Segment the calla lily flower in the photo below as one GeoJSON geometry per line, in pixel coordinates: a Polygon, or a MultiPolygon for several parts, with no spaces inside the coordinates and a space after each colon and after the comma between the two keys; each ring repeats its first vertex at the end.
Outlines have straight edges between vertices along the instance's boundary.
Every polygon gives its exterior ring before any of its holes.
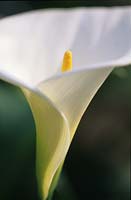
{"type": "Polygon", "coordinates": [[[36,144],[37,145],[36,160],[38,186],[42,199],[46,199],[50,191],[54,188],[66,155],[77,127],[84,112],[99,88],[114,68],[114,67],[127,66],[131,63],[131,7],[114,8],[94,8],[56,9],[43,10],[24,13],[9,17],[0,20],[0,79],[16,85],[20,87],[26,97],[32,111],[35,122],[37,139],[36,144]],[[67,56],[63,61],[66,69],[61,70],[62,60],[64,53],[68,49],[72,51],[73,57],[72,71],[71,68],[71,51],[66,52],[67,56]]]}

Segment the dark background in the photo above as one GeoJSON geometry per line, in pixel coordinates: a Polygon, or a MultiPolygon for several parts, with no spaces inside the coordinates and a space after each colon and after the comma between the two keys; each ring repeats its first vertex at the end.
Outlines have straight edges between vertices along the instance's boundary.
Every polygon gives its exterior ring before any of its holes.
{"type": "Polygon", "coordinates": [[[66,8],[71,7],[88,6],[120,6],[131,5],[131,0],[84,0],[86,1],[80,0],[66,0],[60,1],[62,0],[57,1],[50,0],[46,1],[0,1],[0,13],[3,15],[9,15],[19,13],[25,11],[26,11],[43,8],[55,8],[64,7],[66,8]]]}
{"type": "MultiPolygon", "coordinates": [[[[88,109],[84,115],[75,136],[67,157],[62,175],[54,196],[54,200],[81,200],[85,199],[98,200],[129,200],[130,180],[129,181],[130,143],[130,120],[131,98],[131,67],[114,70],[103,85],[91,103],[88,109]]],[[[23,95],[19,89],[0,80],[0,200],[39,200],[38,196],[35,172],[35,128],[33,118],[29,107],[23,95]]],[[[105,0],[94,0],[90,1],[18,1],[0,1],[0,16],[2,17],[13,14],[34,9],[43,8],[85,6],[103,6],[126,5],[131,4],[131,0],[105,0]]]]}

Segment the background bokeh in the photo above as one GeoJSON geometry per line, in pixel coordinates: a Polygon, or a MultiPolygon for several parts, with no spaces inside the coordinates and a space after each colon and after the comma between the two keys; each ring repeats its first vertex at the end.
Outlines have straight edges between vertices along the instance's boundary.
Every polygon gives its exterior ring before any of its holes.
{"type": "MultiPolygon", "coordinates": [[[[94,200],[98,199],[105,200],[130,200],[130,120],[131,98],[131,65],[127,69],[123,68],[114,70],[105,82],[91,103],[88,109],[84,115],[76,133],[75,137],[70,148],[58,186],[55,192],[53,200],[74,200],[89,199],[94,200]]],[[[35,172],[35,128],[33,118],[29,107],[22,92],[14,86],[0,80],[0,200],[39,200],[38,195],[35,172]]],[[[41,8],[58,7],[91,6],[103,6],[126,5],[131,4],[130,0],[119,0],[103,1],[91,0],[89,1],[18,1],[0,1],[0,16],[2,17],[29,10],[41,8]]]]}

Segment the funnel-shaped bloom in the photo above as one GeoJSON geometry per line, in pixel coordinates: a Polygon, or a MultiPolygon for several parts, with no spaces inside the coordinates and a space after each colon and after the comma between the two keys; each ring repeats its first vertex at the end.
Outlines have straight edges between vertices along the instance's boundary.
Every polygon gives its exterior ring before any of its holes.
{"type": "Polygon", "coordinates": [[[48,195],[49,191],[55,180],[64,160],[74,134],[80,120],[84,112],[97,91],[114,67],[121,66],[125,66],[131,63],[131,7],[124,8],[98,9],[88,9],[84,8],[70,9],[61,9],[38,11],[22,14],[0,20],[0,78],[18,86],[22,89],[30,105],[35,120],[37,139],[37,145],[36,160],[38,185],[42,198],[45,199],[48,195]],[[71,71],[64,72],[61,71],[62,58],[64,53],[69,48],[73,54],[73,67],[71,71]]]}

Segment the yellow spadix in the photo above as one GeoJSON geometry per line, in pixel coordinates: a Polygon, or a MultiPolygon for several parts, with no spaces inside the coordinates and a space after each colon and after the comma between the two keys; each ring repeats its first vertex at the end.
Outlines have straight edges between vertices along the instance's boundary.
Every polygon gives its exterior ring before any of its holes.
{"type": "Polygon", "coordinates": [[[67,50],[64,55],[63,59],[62,68],[61,66],[61,71],[64,72],[71,71],[72,69],[72,52],[69,50],[67,50]]]}

